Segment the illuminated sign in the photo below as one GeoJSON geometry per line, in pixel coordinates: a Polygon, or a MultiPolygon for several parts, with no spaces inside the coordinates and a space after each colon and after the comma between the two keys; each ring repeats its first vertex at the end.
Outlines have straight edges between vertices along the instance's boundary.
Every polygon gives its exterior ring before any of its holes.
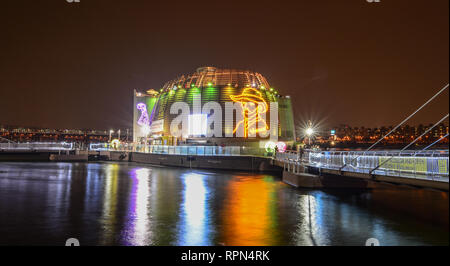
{"type": "Polygon", "coordinates": [[[331,135],[335,135],[336,134],[336,130],[331,130],[331,135]]]}
{"type": "Polygon", "coordinates": [[[150,123],[149,117],[148,115],[147,108],[146,104],[142,103],[138,103],[136,107],[141,112],[139,120],[137,122],[138,125],[143,126],[148,126],[150,123]]]}
{"type": "Polygon", "coordinates": [[[194,115],[189,115],[188,119],[189,131],[189,135],[192,136],[199,136],[206,135],[207,133],[207,115],[205,114],[192,114],[194,115]]]}
{"type": "Polygon", "coordinates": [[[233,131],[234,134],[242,124],[244,131],[244,137],[248,137],[249,133],[251,134],[255,134],[258,132],[264,132],[268,130],[267,122],[260,116],[266,113],[268,109],[267,103],[264,99],[259,91],[255,89],[251,88],[245,88],[241,95],[230,95],[230,98],[235,102],[239,102],[242,107],[242,114],[243,120],[236,123],[236,127],[233,131]],[[263,127],[257,129],[257,124],[262,123],[263,127]]]}

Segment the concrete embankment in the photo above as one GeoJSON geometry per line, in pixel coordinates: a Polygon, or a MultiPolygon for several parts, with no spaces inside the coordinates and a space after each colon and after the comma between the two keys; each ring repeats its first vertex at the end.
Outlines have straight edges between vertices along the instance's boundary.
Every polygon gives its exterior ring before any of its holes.
{"type": "Polygon", "coordinates": [[[205,169],[228,170],[255,171],[268,172],[280,172],[280,168],[276,167],[271,164],[271,158],[247,156],[201,156],[179,155],[158,154],[154,154],[133,152],[129,153],[117,152],[111,152],[110,159],[116,161],[126,161],[176,167],[199,168],[205,169]]]}
{"type": "Polygon", "coordinates": [[[93,160],[99,161],[100,160],[109,160],[110,156],[109,151],[82,151],[78,150],[66,151],[41,151],[27,150],[25,151],[13,151],[9,152],[1,151],[0,154],[0,161],[40,161],[69,162],[85,162],[93,160]]]}
{"type": "Polygon", "coordinates": [[[51,154],[49,158],[50,161],[61,162],[87,162],[88,160],[88,154],[51,154]]]}
{"type": "Polygon", "coordinates": [[[273,165],[270,158],[251,156],[203,156],[181,155],[159,154],[154,154],[134,152],[106,151],[78,151],[74,151],[61,153],[55,152],[32,152],[34,151],[0,153],[0,161],[43,161],[66,162],[108,161],[125,161],[158,165],[177,167],[225,170],[253,171],[266,172],[276,172],[281,173],[281,168],[273,165]]]}
{"type": "Polygon", "coordinates": [[[23,152],[17,151],[19,152],[0,152],[0,161],[49,161],[49,157],[51,153],[52,152],[38,152],[34,151],[30,152],[30,151],[23,152]]]}
{"type": "Polygon", "coordinates": [[[376,183],[366,180],[348,177],[324,174],[306,173],[308,172],[292,173],[287,171],[283,171],[282,180],[286,183],[293,186],[303,188],[375,188],[376,183]]]}

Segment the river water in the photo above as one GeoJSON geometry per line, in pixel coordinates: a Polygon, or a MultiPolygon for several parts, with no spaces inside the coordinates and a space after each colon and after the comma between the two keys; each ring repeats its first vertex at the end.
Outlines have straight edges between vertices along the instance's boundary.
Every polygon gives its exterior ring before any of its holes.
{"type": "Polygon", "coordinates": [[[364,245],[368,238],[377,238],[381,245],[449,245],[448,216],[448,193],[397,187],[389,187],[370,190],[302,190],[291,187],[281,182],[280,177],[268,174],[197,170],[161,167],[132,163],[96,163],[0,162],[0,245],[64,245],[67,238],[77,238],[82,245],[357,245],[364,245]]]}

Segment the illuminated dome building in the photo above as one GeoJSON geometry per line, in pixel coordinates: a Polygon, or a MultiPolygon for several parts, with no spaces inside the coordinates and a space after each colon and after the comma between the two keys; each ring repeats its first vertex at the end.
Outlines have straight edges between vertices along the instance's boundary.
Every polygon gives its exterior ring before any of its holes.
{"type": "Polygon", "coordinates": [[[278,135],[278,139],[289,144],[294,141],[294,126],[291,101],[289,96],[283,96],[269,84],[265,77],[258,73],[244,70],[224,69],[218,69],[214,67],[201,67],[194,73],[187,75],[183,75],[164,84],[160,90],[135,91],[134,100],[134,142],[142,143],[144,138],[149,137],[149,144],[160,145],[178,145],[182,143],[199,143],[199,145],[221,145],[258,146],[263,140],[267,141],[269,137],[263,138],[258,134],[253,138],[254,131],[248,129],[252,123],[269,127],[271,114],[273,110],[271,103],[278,103],[278,124],[273,132],[278,135]],[[200,111],[195,112],[195,102],[201,103],[201,109],[209,102],[216,102],[222,107],[222,136],[208,137],[203,127],[205,124],[203,118],[209,121],[211,113],[205,114],[200,111]],[[177,137],[172,136],[170,130],[172,121],[179,115],[170,113],[171,106],[177,102],[186,102],[190,109],[188,120],[189,128],[188,133],[177,137]],[[241,114],[237,114],[238,110],[232,111],[232,118],[226,115],[226,107],[227,103],[242,105],[242,109],[248,101],[261,103],[257,109],[247,110],[241,114]],[[238,127],[244,128],[244,135],[239,135],[237,131],[238,127]]]}

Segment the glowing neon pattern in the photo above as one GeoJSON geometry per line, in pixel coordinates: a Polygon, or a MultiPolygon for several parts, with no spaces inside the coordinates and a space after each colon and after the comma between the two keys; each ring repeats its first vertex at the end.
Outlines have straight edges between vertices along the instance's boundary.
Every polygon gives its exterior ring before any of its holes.
{"type": "Polygon", "coordinates": [[[286,151],[286,147],[287,149],[286,143],[282,142],[277,142],[276,145],[278,149],[277,151],[281,153],[284,153],[286,151]]]}
{"type": "Polygon", "coordinates": [[[265,114],[268,109],[267,103],[262,96],[261,92],[253,88],[245,88],[241,95],[230,95],[230,98],[235,102],[240,102],[242,107],[243,120],[237,122],[236,126],[232,133],[234,133],[238,130],[239,126],[243,125],[244,129],[244,137],[248,137],[249,129],[251,134],[255,134],[258,132],[264,132],[268,130],[267,122],[262,118],[261,119],[261,114],[265,114]],[[257,123],[262,123],[263,127],[259,128],[253,127],[257,123]],[[251,106],[258,106],[255,108],[251,108],[251,106]]]}
{"type": "Polygon", "coordinates": [[[274,151],[276,146],[277,146],[274,142],[270,141],[269,141],[265,144],[265,148],[267,152],[272,152],[274,151]]]}
{"type": "Polygon", "coordinates": [[[146,104],[142,103],[138,103],[137,105],[137,109],[141,112],[139,120],[137,121],[138,125],[143,126],[149,126],[150,122],[147,110],[147,108],[146,104]]]}

